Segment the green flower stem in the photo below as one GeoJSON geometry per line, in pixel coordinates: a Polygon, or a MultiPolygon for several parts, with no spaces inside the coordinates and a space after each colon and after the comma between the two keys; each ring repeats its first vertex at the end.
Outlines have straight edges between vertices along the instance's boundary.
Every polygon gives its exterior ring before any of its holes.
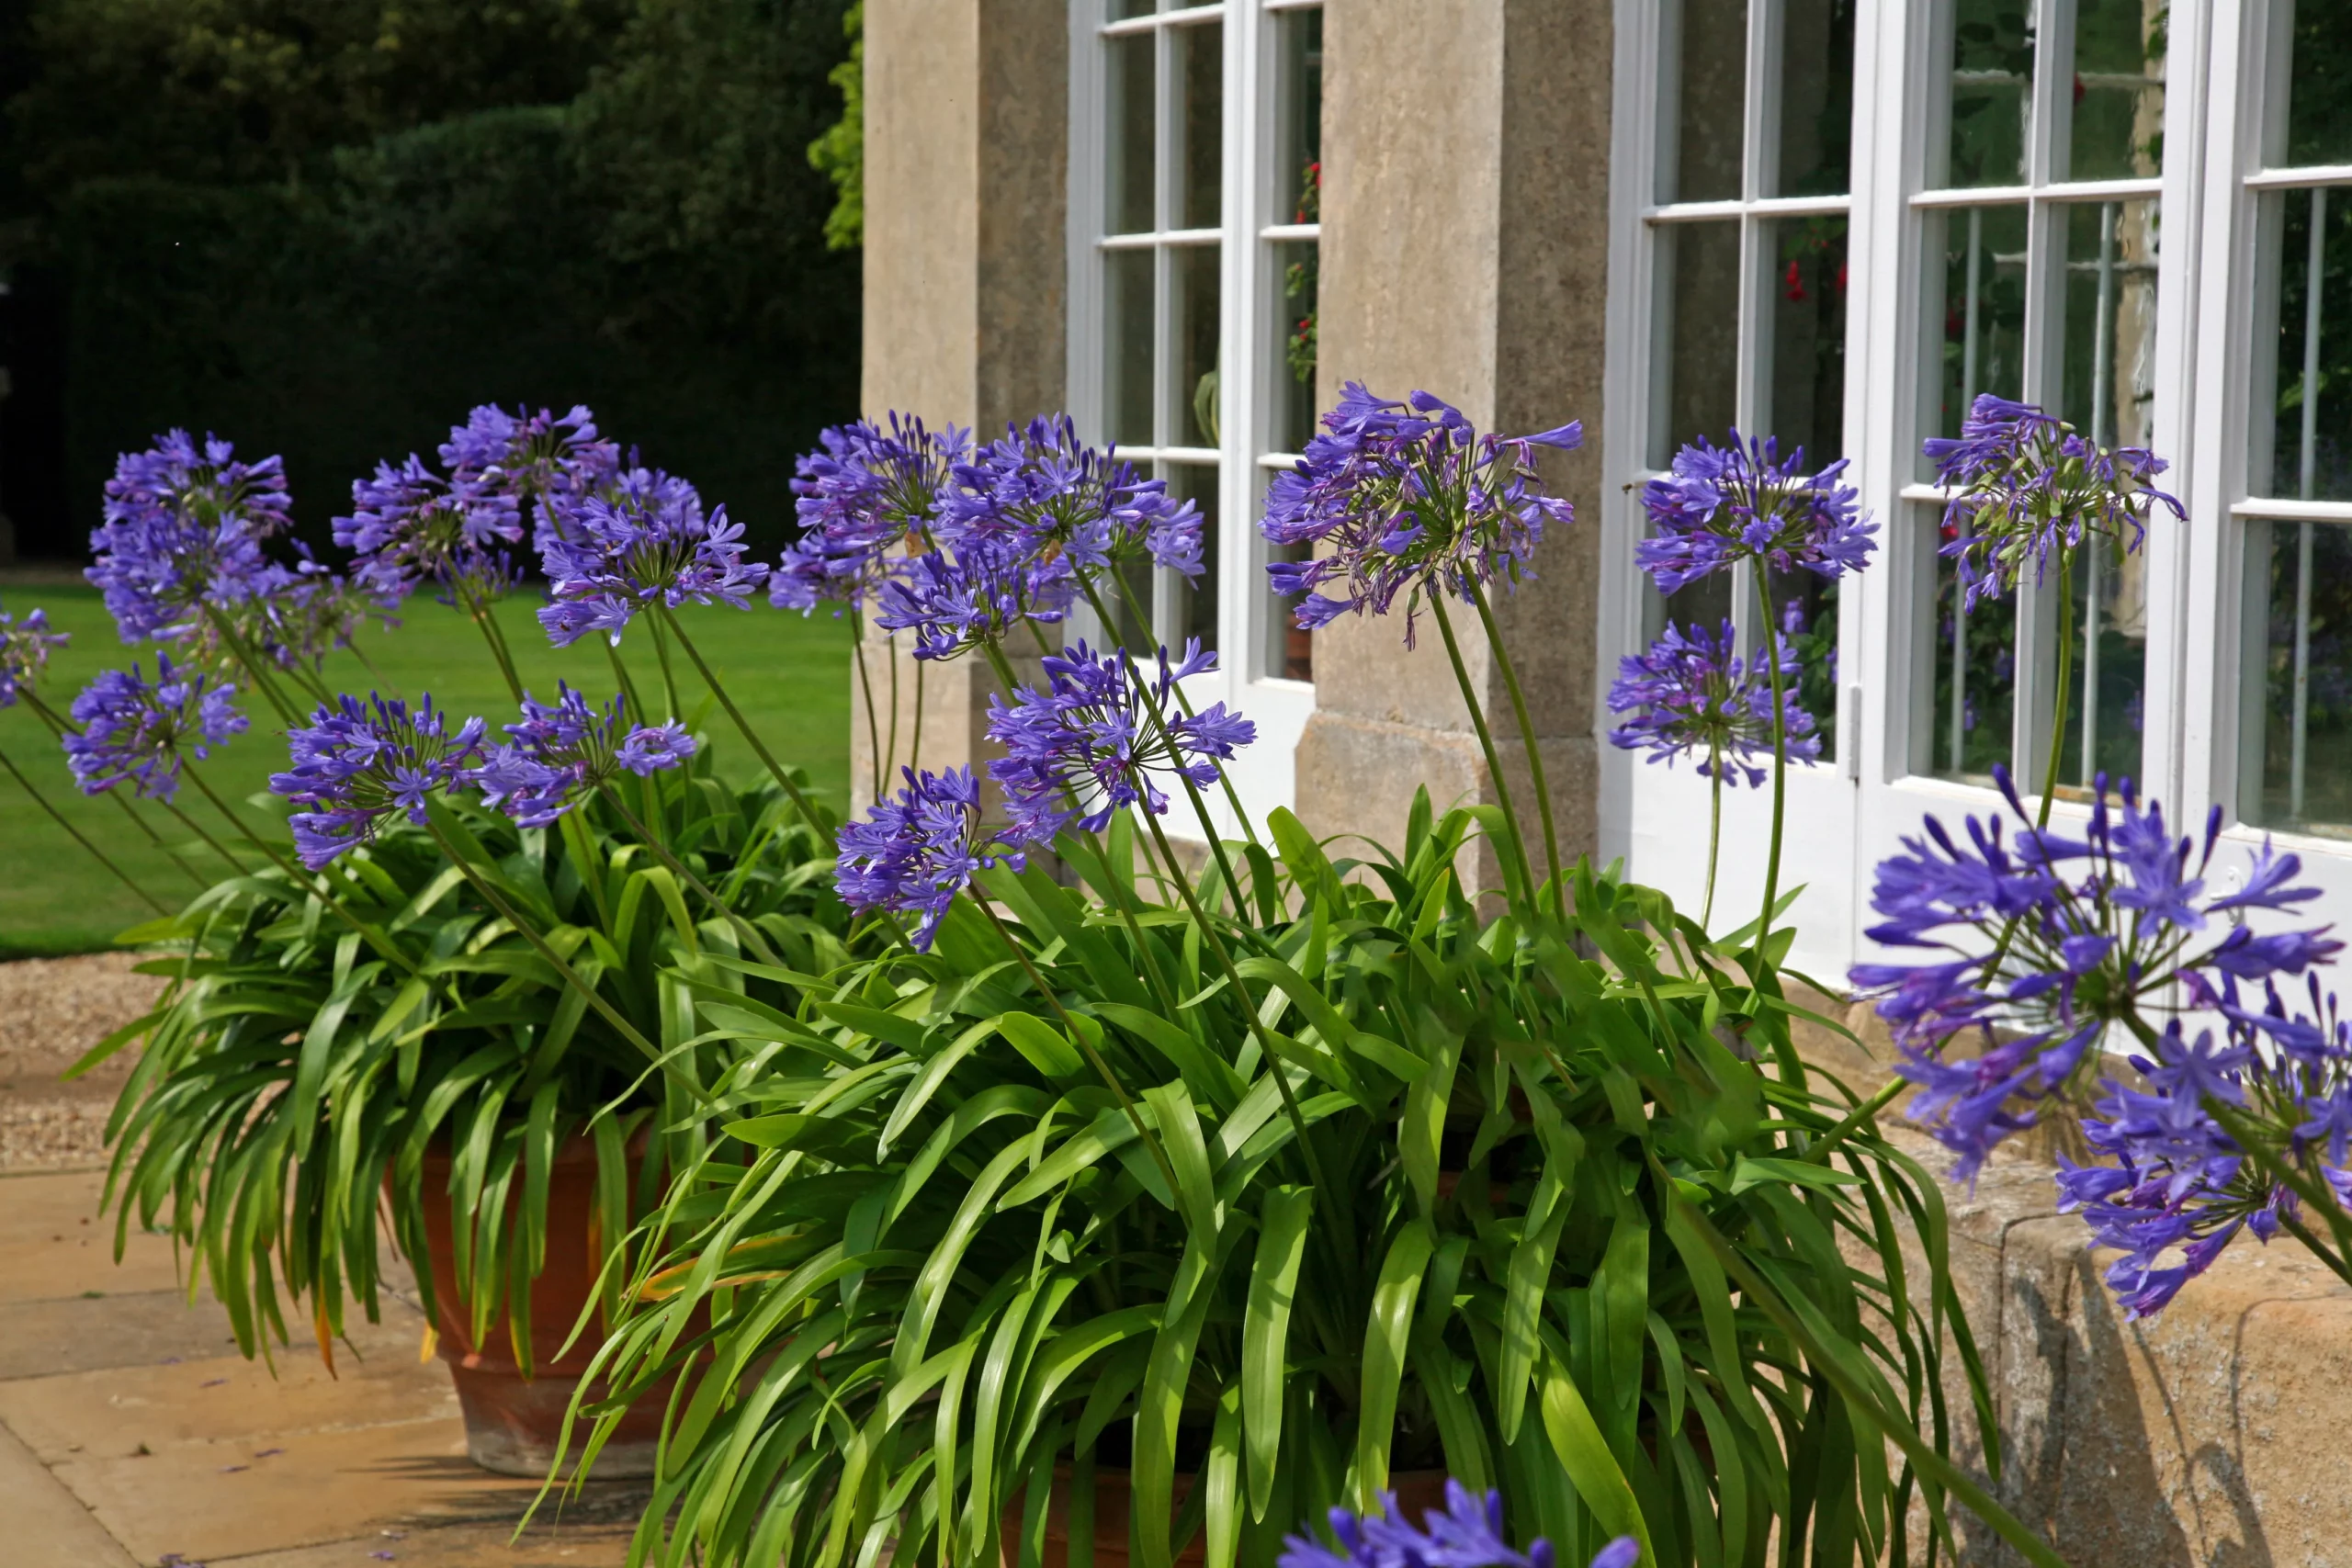
{"type": "Polygon", "coordinates": [[[1514,666],[1483,588],[1475,576],[1468,578],[1470,592],[1508,693],[1527,753],[1545,845],[1546,860],[1555,917],[1566,921],[1565,889],[1552,802],[1539,742],[1514,666]]]}
{"type": "Polygon", "coordinates": [[[491,907],[618,1033],[673,1080],[687,1089],[697,1101],[707,1104],[708,1096],[699,1086],[677,1072],[673,1065],[628,1020],[579,975],[552,947],[472,866],[435,823],[428,821],[427,829],[448,859],[491,907]]]}
{"type": "MultiPolygon", "coordinates": [[[[865,651],[862,618],[854,613],[849,616],[853,656],[862,699],[874,770],[873,793],[875,804],[879,804],[889,793],[891,778],[890,761],[882,750],[874,693],[865,651]]],[[[895,733],[896,716],[894,710],[892,722],[895,733]]],[[[893,660],[893,679],[895,683],[895,660],[893,660]]]]}
{"type": "Polygon", "coordinates": [[[377,690],[390,695],[395,700],[402,700],[400,689],[389,680],[355,638],[345,645],[369,674],[377,690]]]}
{"type": "Polygon", "coordinates": [[[633,723],[642,722],[647,713],[626,664],[619,653],[617,646],[607,637],[605,645],[607,657],[616,679],[617,689],[624,699],[626,713],[633,723]]]}
{"type": "Polygon", "coordinates": [[[822,822],[812,804],[766,747],[692,642],[668,605],[656,604],[656,613],[662,621],[666,622],[709,690],[716,696],[738,729],[775,780],[812,825],[822,822]]]}
{"type": "MultiPolygon", "coordinates": [[[[1245,809],[1227,771],[1220,762],[1217,771],[1219,782],[1236,818],[1252,846],[1261,847],[1250,815],[1245,809]]],[[[1111,577],[1122,603],[1139,623],[1148,625],[1148,617],[1141,614],[1136,605],[1130,587],[1123,577],[1114,572],[1111,577]]],[[[1188,696],[1180,685],[1176,690],[1176,695],[1188,718],[1195,716],[1188,696]]],[[[1082,572],[1078,577],[1092,600],[1091,573],[1082,572]]],[[[1114,624],[1096,603],[1094,611],[1106,627],[1106,636],[1114,624]]]]}
{"type": "MultiPolygon", "coordinates": [[[[2052,723],[2041,790],[2036,811],[2036,830],[2046,829],[2052,815],[2069,714],[2074,658],[2073,549],[2062,543],[2058,546],[2060,592],[2052,723]]],[[[1985,970],[1988,978],[1998,971],[2013,942],[2022,916],[2013,916],[2007,921],[1985,970]]]]}
{"type": "MultiPolygon", "coordinates": [[[[1178,773],[1238,914],[1242,908],[1240,886],[1199,788],[1180,770],[1178,773]]],[[[1157,704],[1148,702],[1145,705],[1157,738],[1173,760],[1176,750],[1174,739],[1157,704]]],[[[1080,574],[1080,579],[1091,608],[1109,626],[1109,616],[1089,574],[1080,574]]],[[[1246,814],[1240,813],[1238,799],[1234,802],[1237,815],[1246,821],[1246,814]]],[[[1182,702],[1182,688],[1180,683],[1173,688],[1182,702]]],[[[1225,777],[1221,764],[1217,769],[1220,781],[1225,777]]]]}
{"type": "Polygon", "coordinates": [[[250,875],[250,870],[198,823],[171,801],[165,800],[161,803],[166,811],[194,834],[239,876],[250,875]]]}
{"type": "Polygon", "coordinates": [[[318,897],[386,958],[414,977],[423,977],[414,962],[373,923],[354,913],[333,890],[332,885],[322,874],[311,872],[280,853],[276,848],[252,832],[193,767],[184,767],[184,773],[243,840],[272,862],[295,884],[318,897]]]}
{"type": "MultiPolygon", "coordinates": [[[[884,797],[883,781],[897,777],[900,701],[900,676],[895,643],[886,636],[884,647],[888,673],[888,723],[886,756],[888,766],[877,772],[876,801],[884,797]]],[[[856,625],[857,646],[862,652],[865,646],[863,615],[854,611],[853,615],[856,625]]]]}
{"type": "Polygon", "coordinates": [[[4,752],[0,752],[0,768],[5,768],[39,807],[110,873],[159,916],[167,917],[171,911],[133,879],[67,819],[34,785],[30,780],[4,752]]]}
{"type": "Polygon", "coordinates": [[[1532,903],[1532,872],[1521,826],[1480,701],[1468,672],[1441,593],[1431,592],[1430,601],[1491,777],[1506,827],[1508,854],[1505,858],[1506,881],[1516,879],[1515,895],[1523,907],[1532,903]]]}
{"type": "Polygon", "coordinates": [[[1114,1094],[1137,1134],[1148,1149],[1169,1186],[1171,1201],[1179,1201],[1181,1190],[1173,1168],[1160,1143],[1142,1118],[1133,1097],[1066,1010],[1056,991],[1048,985],[976,885],[967,885],[967,891],[1060,1022],[1071,1041],[1085,1056],[1114,1094]]]}
{"type": "Polygon", "coordinates": [[[660,621],[656,619],[650,623],[651,639],[654,644],[665,697],[669,709],[668,717],[673,719],[683,717],[683,708],[680,701],[667,640],[660,621]]]}
{"type": "Polygon", "coordinates": [[[1712,908],[1715,891],[1720,843],[1723,790],[1722,771],[1723,763],[1720,745],[1711,746],[1710,773],[1711,790],[1711,823],[1705,889],[1701,925],[1702,929],[1711,929],[1712,908]]]}
{"type": "Polygon", "coordinates": [[[1783,840],[1787,764],[1787,738],[1778,625],[1770,590],[1769,563],[1758,558],[1750,562],[1763,617],[1764,649],[1772,706],[1771,725],[1774,752],[1770,829],[1762,908],[1758,925],[1755,947],[1760,962],[1765,952],[1777,898],[1783,840]]]}
{"type": "Polygon", "coordinates": [[[258,691],[289,728],[300,723],[297,714],[277,689],[273,679],[255,660],[223,615],[208,604],[203,613],[254,690],[258,691]]]}
{"type": "MultiPolygon", "coordinates": [[[[924,715],[926,660],[914,659],[913,709],[909,762],[919,773],[922,770],[921,749],[924,715]]],[[[894,690],[897,678],[897,650],[893,645],[891,653],[894,690]]],[[[877,790],[877,798],[882,798],[882,792],[877,790]]]]}
{"type": "Polygon", "coordinates": [[[730,906],[670,852],[629,809],[609,783],[599,785],[600,791],[630,828],[668,868],[732,925],[754,949],[763,962],[780,968],[786,966],[755,926],[734,911],[730,906]]]}
{"type": "Polygon", "coordinates": [[[484,594],[473,593],[467,596],[467,610],[488,645],[514,699],[519,704],[524,698],[525,694],[502,630],[496,624],[493,603],[484,594]]]}
{"type": "Polygon", "coordinates": [[[1251,994],[1238,973],[1216,927],[1199,904],[1156,817],[1147,810],[1141,813],[1182,900],[1229,987],[1275,1081],[1324,1213],[1335,1240],[1344,1234],[1332,1205],[1332,1190],[1325,1177],[1297,1100],[1288,1081],[1284,1064],[1275,1050],[1251,994]]]}

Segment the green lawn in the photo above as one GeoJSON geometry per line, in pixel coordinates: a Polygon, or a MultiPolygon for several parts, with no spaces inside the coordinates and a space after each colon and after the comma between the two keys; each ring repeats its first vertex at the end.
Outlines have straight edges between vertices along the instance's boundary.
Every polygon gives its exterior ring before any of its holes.
{"type": "MultiPolygon", "coordinates": [[[[746,614],[718,606],[683,612],[684,626],[778,759],[807,770],[820,795],[839,808],[846,796],[849,734],[849,652],[845,629],[821,615],[808,619],[760,606],[746,614]]],[[[111,946],[116,933],[149,917],[149,910],[92,859],[8,777],[0,771],[0,957],[88,951],[111,946]]],[[[420,595],[389,633],[369,627],[361,645],[399,696],[426,693],[458,715],[482,715],[494,729],[515,716],[514,705],[477,629],[455,612],[420,595]]],[[[0,712],[0,748],[80,829],[165,903],[175,908],[195,891],[188,879],[108,802],[76,795],[58,748],[30,711],[21,705],[0,712]]],[[[41,694],[62,712],[90,676],[136,658],[152,675],[153,649],[121,645],[96,590],[84,586],[21,586],[0,581],[0,607],[18,615],[38,606],[74,641],[53,659],[41,694]]],[[[537,598],[526,592],[502,606],[501,620],[527,690],[548,701],[560,676],[603,701],[614,683],[601,639],[553,649],[534,619],[537,598]]],[[[265,704],[247,705],[254,727],[199,767],[208,784],[232,802],[266,791],[266,776],[287,762],[279,723],[265,704]]],[[[700,725],[729,778],[750,779],[761,765],[715,705],[700,725]]],[[[650,704],[658,701],[659,671],[650,641],[635,627],[623,644],[634,678],[650,704]]],[[[365,694],[375,682],[356,658],[342,652],[327,666],[330,686],[365,694]]],[[[676,650],[682,705],[691,714],[707,704],[704,686],[676,650]]],[[[194,787],[183,787],[177,804],[212,832],[222,827],[194,787]]],[[[140,806],[169,840],[193,845],[190,833],[154,807],[140,806]]],[[[191,849],[187,857],[209,873],[210,867],[191,849]]]]}

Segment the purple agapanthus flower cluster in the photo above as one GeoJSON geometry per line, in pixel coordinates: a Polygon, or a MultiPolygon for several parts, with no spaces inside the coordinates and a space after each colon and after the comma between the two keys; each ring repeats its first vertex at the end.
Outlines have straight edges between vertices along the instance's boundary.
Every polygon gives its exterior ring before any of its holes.
{"type": "MultiPolygon", "coordinates": [[[[1556,1568],[1556,1555],[1547,1540],[1538,1539],[1523,1551],[1512,1548],[1504,1534],[1500,1494],[1490,1491],[1481,1497],[1453,1479],[1447,1480],[1445,1509],[1428,1511],[1419,1530],[1404,1518],[1395,1493],[1383,1493],[1384,1513],[1360,1515],[1342,1507],[1332,1508],[1327,1517],[1336,1548],[1306,1535],[1287,1535],[1277,1568],[1556,1568]]],[[[1610,1541],[1592,1560],[1590,1568],[1633,1568],[1641,1557],[1637,1540],[1627,1535],[1610,1541]]]]}
{"type": "MultiPolygon", "coordinates": [[[[398,623],[393,617],[403,594],[396,588],[388,588],[365,573],[341,574],[317,561],[308,546],[299,540],[291,541],[296,558],[291,567],[272,561],[253,581],[253,592],[228,607],[225,618],[257,653],[283,668],[306,666],[314,670],[329,651],[348,646],[363,621],[372,616],[388,627],[398,623]]],[[[198,645],[206,647],[209,640],[199,636],[198,645]]]]}
{"type": "Polygon", "coordinates": [[[612,482],[624,469],[618,445],[600,437],[590,409],[578,404],[560,416],[546,407],[533,413],[526,406],[511,413],[493,404],[473,408],[465,424],[455,426],[438,452],[453,483],[501,494],[513,502],[518,515],[529,508],[534,525],[533,550],[543,553],[549,535],[562,532],[570,511],[585,498],[612,482]]]}
{"type": "Polygon", "coordinates": [[[0,710],[16,705],[21,691],[33,685],[41,674],[53,649],[64,646],[69,639],[68,634],[49,631],[45,610],[37,607],[19,620],[0,611],[0,710]]]}
{"type": "Polygon", "coordinates": [[[637,468],[569,509],[564,532],[543,536],[542,564],[550,584],[551,603],[537,615],[555,644],[565,647],[590,632],[604,632],[616,646],[631,617],[657,603],[669,607],[721,600],[741,609],[768,573],[765,566],[743,560],[742,527],[729,521],[723,505],[706,511],[695,486],[661,471],[637,468]]]}
{"type": "Polygon", "coordinates": [[[560,682],[558,703],[544,705],[525,695],[522,721],[503,727],[511,743],[490,749],[465,779],[481,791],[485,801],[527,829],[548,826],[621,771],[643,777],[683,763],[697,750],[694,738],[675,720],[658,726],[626,726],[624,699],[616,694],[600,714],[581,693],[560,682]]]}
{"type": "Polygon", "coordinates": [[[354,552],[353,577],[388,596],[404,596],[424,582],[437,586],[446,604],[473,606],[495,598],[512,587],[518,574],[507,547],[520,542],[523,533],[517,499],[491,479],[475,472],[445,479],[413,453],[400,467],[379,462],[373,477],[353,483],[353,513],[333,519],[334,542],[354,552]]]}
{"type": "Polygon", "coordinates": [[[951,549],[979,539],[1033,561],[1065,556],[1079,571],[1089,572],[1140,558],[1197,577],[1203,569],[1201,516],[1193,502],[1170,497],[1163,480],[1143,479],[1130,463],[1082,443],[1069,417],[1039,415],[954,468],[956,484],[940,494],[935,534],[951,549]]]}
{"type": "MultiPolygon", "coordinates": [[[[1684,755],[1696,757],[1699,774],[1762,785],[1774,751],[1772,690],[1762,654],[1750,663],[1736,656],[1734,626],[1726,620],[1716,633],[1701,625],[1685,629],[1671,624],[1645,653],[1624,658],[1608,700],[1611,712],[1631,716],[1609,737],[1619,748],[1648,751],[1650,763],[1668,763],[1684,755]]],[[[1793,685],[1784,686],[1781,708],[1789,757],[1809,761],[1819,757],[1820,743],[1812,716],[1800,705],[1793,685]]],[[[1800,662],[1784,643],[1781,656],[1783,676],[1796,675],[1800,662]]]]}
{"type": "Polygon", "coordinates": [[[2168,465],[2145,449],[2098,447],[2036,405],[2011,401],[1988,393],[1978,397],[1965,419],[1960,438],[1929,438],[1923,450],[1937,465],[1939,481],[1953,490],[1945,513],[1950,537],[1941,553],[1953,558],[1968,607],[2015,588],[2029,560],[2040,583],[2054,550],[2070,553],[2092,539],[2120,554],[2139,548],[2154,505],[2161,504],[2179,519],[2186,516],[2179,501],[2152,485],[2168,465]]]}
{"type": "Polygon", "coordinates": [[[73,773],[84,794],[96,795],[130,780],[142,797],[170,802],[176,794],[187,757],[201,760],[249,724],[234,705],[236,689],[158,652],[155,681],[143,680],[136,664],[129,671],[103,671],[74,699],[70,715],[77,727],[61,740],[73,773]]]}
{"type": "Polygon", "coordinates": [[[1063,621],[1078,596],[1079,585],[1068,556],[1029,558],[1009,544],[975,536],[955,547],[925,551],[911,557],[881,586],[875,623],[887,631],[911,631],[918,659],[944,660],[986,643],[1001,643],[1025,622],[1040,626],[1063,621]]]}
{"type": "Polygon", "coordinates": [[[821,602],[863,610],[906,557],[896,553],[903,547],[918,547],[956,468],[969,453],[969,433],[952,425],[935,434],[919,419],[893,412],[885,430],[865,420],[820,432],[820,449],[800,457],[793,484],[802,535],[786,551],[769,582],[770,602],[777,607],[808,612],[821,602]]]}
{"type": "Polygon", "coordinates": [[[2243,1232],[2265,1243],[2300,1220],[2302,1201],[2223,1124],[2222,1114],[2278,1163],[2312,1179],[2311,1186],[2342,1208],[2352,1208],[2352,1029],[2313,975],[2308,981],[2310,1012],[2290,1010],[2275,984],[2266,984],[2258,1009],[2226,973],[2217,987],[2198,977],[2192,987],[2198,1003],[2223,1020],[2222,1039],[2200,1029],[2193,1042],[2177,1019],[2130,1060],[2142,1077],[2137,1088],[2111,1080],[2084,1128],[2086,1142],[2110,1163],[2063,1164],[2057,1179],[2063,1212],[2080,1212],[2098,1244],[2122,1252],[2105,1275],[2130,1318],[2158,1313],[2243,1232]]]}
{"type": "Polygon", "coordinates": [[[126,642],[182,637],[199,621],[206,607],[248,596],[252,579],[267,565],[260,542],[289,525],[290,503],[281,461],[276,455],[250,464],[236,460],[232,444],[209,434],[200,447],[186,431],[175,429],[141,452],[122,455],[106,488],[102,524],[91,536],[94,563],[85,574],[102,592],[126,642]]]}
{"type": "Polygon", "coordinates": [[[886,911],[921,917],[909,940],[918,951],[927,951],[949,908],[978,872],[1001,862],[1017,871],[1026,867],[1023,843],[983,831],[978,783],[968,766],[938,773],[902,769],[908,785],[890,799],[877,803],[866,818],[846,824],[838,834],[837,886],[845,902],[859,912],[886,911]]]}
{"type": "Polygon", "coordinates": [[[2201,840],[2173,835],[2157,803],[2142,804],[2127,781],[2112,799],[2103,774],[2085,836],[2034,828],[2005,768],[1995,774],[2014,820],[1968,818],[1962,842],[1935,819],[1877,868],[1873,907],[1883,919],[1866,933],[1883,945],[1938,951],[1930,963],[1859,964],[1850,974],[1856,986],[1874,996],[1902,1055],[1896,1071],[1923,1089],[1909,1111],[1960,1156],[1957,1176],[1969,1179],[2000,1139],[2032,1122],[2034,1102],[2056,1091],[2076,1089],[2112,1028],[2138,1026],[2169,986],[2207,987],[2220,976],[2255,984],[2301,973],[2341,951],[2326,927],[2299,928],[2282,922],[2319,890],[2298,883],[2300,858],[2265,844],[2251,855],[2240,886],[2228,892],[2207,883],[2222,818],[2216,806],[2201,840]],[[1979,1045],[1975,1056],[1953,1060],[1951,1045],[1963,1038],[1979,1045]]]}
{"type": "Polygon", "coordinates": [[[320,706],[310,727],[294,728],[288,735],[293,767],[269,780],[272,791],[308,809],[289,818],[295,846],[304,864],[315,870],[367,840],[397,811],[420,827],[427,821],[425,801],[433,792],[458,786],[479,760],[484,722],[469,717],[453,732],[428,695],[413,710],[403,702],[372,695],[366,705],[346,694],[333,707],[320,706]]]}
{"type": "Polygon", "coordinates": [[[1097,655],[1082,640],[1067,652],[1044,659],[1047,689],[1021,688],[1009,705],[993,696],[988,733],[1008,754],[989,763],[991,775],[1007,792],[1014,834],[1027,841],[1045,842],[1072,819],[1083,830],[1099,831],[1116,812],[1139,803],[1157,815],[1170,807],[1159,778],[1182,779],[1196,788],[1211,787],[1218,778],[1218,763],[1255,739],[1254,723],[1217,703],[1191,715],[1170,716],[1178,682],[1216,669],[1216,659],[1193,639],[1173,662],[1165,648],[1158,649],[1156,673],[1146,674],[1139,661],[1116,649],[1097,655]]]}
{"type": "Polygon", "coordinates": [[[1641,500],[1652,531],[1635,546],[1635,560],[1666,593],[1746,560],[1785,573],[1802,569],[1829,579],[1864,569],[1875,547],[1876,525],[1859,513],[1859,492],[1841,479],[1848,462],[1842,458],[1816,473],[1806,473],[1802,446],[1782,460],[1775,439],[1744,440],[1735,429],[1726,446],[1714,447],[1702,436],[1676,453],[1668,474],[1648,481],[1641,500]]]}
{"type": "Polygon", "coordinates": [[[1408,646],[1413,643],[1414,615],[1423,594],[1470,598],[1473,585],[1515,581],[1530,572],[1532,557],[1547,524],[1573,521],[1570,503],[1542,493],[1533,448],[1575,449],[1582,441],[1580,423],[1519,438],[1479,434],[1462,412],[1424,390],[1401,402],[1376,398],[1361,383],[1350,382],[1295,468],[1279,474],[1270,488],[1262,532],[1277,547],[1311,547],[1312,558],[1268,565],[1274,592],[1305,595],[1295,613],[1300,627],[1318,627],[1347,613],[1387,615],[1400,592],[1406,596],[1408,646]]]}

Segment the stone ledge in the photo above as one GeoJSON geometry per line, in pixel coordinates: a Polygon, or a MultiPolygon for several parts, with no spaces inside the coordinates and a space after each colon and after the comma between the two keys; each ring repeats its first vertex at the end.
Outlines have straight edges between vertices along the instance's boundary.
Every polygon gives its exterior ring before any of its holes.
{"type": "MultiPolygon", "coordinates": [[[[2289,1240],[2266,1247],[2242,1240],[2154,1320],[2127,1323],[2099,1276],[2113,1255],[2094,1252],[2080,1219],[2056,1213],[2052,1165],[2030,1145],[1996,1156],[1971,1192],[1947,1187],[1954,1275],[1991,1382],[2005,1461],[2000,1483],[1991,1483],[1966,1391],[1955,1364],[1945,1383],[1957,1430],[1953,1454],[2075,1568],[2352,1568],[2352,1292],[2289,1240]]],[[[1799,1031],[1804,1055],[1865,1094],[1887,1082],[1888,1041],[1868,1010],[1815,997],[1817,1010],[1844,1019],[1868,1050],[1816,1026],[1799,1031]]],[[[1962,1564],[2010,1565],[2022,1560],[1972,1518],[1954,1511],[1962,1564]]],[[[1919,1133],[1890,1122],[1890,1134],[1936,1174],[1950,1168],[1951,1156],[1919,1133]]],[[[1926,1547],[1924,1517],[1913,1511],[1914,1551],[1926,1547]]]]}

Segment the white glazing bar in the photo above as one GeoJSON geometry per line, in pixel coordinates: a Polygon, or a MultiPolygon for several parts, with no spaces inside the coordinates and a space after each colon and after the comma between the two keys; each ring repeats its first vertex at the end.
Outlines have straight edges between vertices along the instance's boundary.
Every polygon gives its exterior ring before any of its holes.
{"type": "MultiPolygon", "coordinates": [[[[2116,271],[2115,246],[2119,203],[2101,203],[2092,387],[2091,423],[2093,443],[2104,446],[2113,441],[2112,394],[2113,320],[2116,271]]],[[[2098,702],[2100,580],[2106,560],[2095,541],[2086,559],[2083,624],[2083,672],[2080,723],[2081,752],[2080,783],[2087,788],[2095,779],[2098,702]]]]}
{"type": "Polygon", "coordinates": [[[1963,419],[1974,401],[1978,376],[1979,302],[1981,289],[1982,209],[1973,208],[1968,212],[1962,400],[1963,419]]]}
{"type": "Polygon", "coordinates": [[[1221,4],[1210,4],[1180,10],[1141,16],[1103,24],[1100,30],[1105,38],[1144,33],[1158,28],[1178,26],[1216,19],[1223,15],[1224,7],[1221,4]]]}
{"type": "Polygon", "coordinates": [[[2261,172],[2246,176],[2244,183],[2247,189],[2256,190],[2352,184],[2352,164],[2285,168],[2261,172]]]}
{"type": "Polygon", "coordinates": [[[1735,199],[1661,204],[1645,209],[1641,215],[1645,222],[1653,224],[1723,220],[1751,214],[1761,219],[1844,215],[1851,210],[1851,197],[1844,195],[1765,198],[1750,202],[1735,199]]]}
{"type": "MultiPolygon", "coordinates": [[[[2325,187],[2313,187],[2311,194],[2306,282],[2299,484],[2300,499],[2309,502],[2314,490],[2317,402],[2324,253],[2325,187]]],[[[2304,810],[2308,730],[2310,609],[2314,525],[2307,519],[2299,525],[2290,744],[2290,818],[2300,823],[2304,810]]]]}
{"type": "MultiPolygon", "coordinates": [[[[2061,203],[2154,198],[2163,195],[2161,178],[2130,178],[2111,180],[2061,183],[2043,187],[2020,186],[2002,187],[1958,187],[1916,192],[1908,199],[1915,209],[2014,203],[2034,198],[2061,203]]],[[[2312,183],[2299,178],[2296,185],[2312,183]]]]}

